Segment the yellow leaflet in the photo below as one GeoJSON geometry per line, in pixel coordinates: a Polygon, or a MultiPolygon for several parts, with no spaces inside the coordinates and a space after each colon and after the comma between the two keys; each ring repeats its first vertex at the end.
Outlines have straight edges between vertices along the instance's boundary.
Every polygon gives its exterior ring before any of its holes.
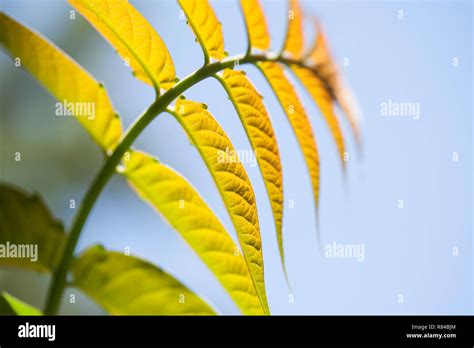
{"type": "Polygon", "coordinates": [[[303,19],[303,14],[299,5],[298,0],[289,0],[288,22],[287,32],[284,44],[283,51],[288,53],[295,59],[301,58],[302,53],[304,46],[303,19]]]}
{"type": "Polygon", "coordinates": [[[344,113],[351,127],[353,133],[358,145],[361,146],[360,131],[360,117],[352,95],[349,90],[345,87],[342,81],[336,65],[329,51],[326,38],[320,26],[317,24],[317,34],[315,43],[312,49],[309,53],[309,58],[316,64],[316,68],[321,77],[325,80],[328,87],[330,88],[332,96],[337,101],[344,113]]]}
{"type": "Polygon", "coordinates": [[[31,30],[4,14],[0,12],[0,41],[3,47],[19,65],[29,71],[59,102],[56,108],[62,116],[70,114],[74,114],[76,118],[98,144],[105,150],[110,150],[115,147],[122,133],[121,122],[114,110],[103,86],[69,56],[45,38],[31,30]]]}
{"type": "Polygon", "coordinates": [[[345,167],[344,155],[345,149],[343,136],[337,119],[334,112],[331,95],[327,89],[323,81],[310,70],[309,69],[300,67],[296,65],[291,65],[292,70],[302,83],[320,110],[329,128],[333,138],[337,146],[343,166],[345,167]]]}
{"type": "Polygon", "coordinates": [[[263,50],[269,49],[270,45],[270,36],[268,30],[264,13],[260,3],[258,0],[242,0],[240,1],[242,12],[243,12],[251,47],[263,50]]]}
{"type": "Polygon", "coordinates": [[[99,304],[109,313],[115,315],[215,315],[214,310],[199,297],[176,279],[159,268],[147,262],[133,256],[128,256],[118,252],[106,251],[102,246],[93,246],[83,253],[74,263],[72,268],[73,276],[73,286],[80,289],[99,304]]]}
{"type": "MultiPolygon", "coordinates": [[[[262,249],[256,201],[252,186],[247,174],[230,140],[218,123],[202,104],[180,98],[177,100],[174,115],[181,124],[189,137],[195,145],[206,164],[224,201],[234,226],[256,288],[260,287],[264,289],[263,276],[264,271],[262,249]]],[[[264,308],[268,308],[265,291],[260,297],[264,308]]]]}
{"type": "Polygon", "coordinates": [[[283,200],[282,170],[279,152],[275,136],[271,122],[261,96],[246,76],[244,72],[235,70],[226,69],[218,79],[224,87],[234,106],[244,127],[246,133],[253,150],[255,151],[258,163],[269,198],[273,214],[277,235],[281,235],[282,228],[283,200]]]}
{"type": "Polygon", "coordinates": [[[221,24],[215,14],[215,13],[208,0],[177,0],[184,11],[191,27],[206,55],[216,59],[223,59],[226,55],[224,48],[224,41],[221,24]]]}
{"type": "MultiPolygon", "coordinates": [[[[123,173],[131,185],[143,199],[151,204],[182,237],[198,255],[214,274],[244,314],[264,314],[246,263],[239,250],[219,220],[199,195],[189,182],[172,169],[160,163],[149,155],[139,152],[131,152],[130,160],[124,162],[125,168],[123,173]]],[[[239,224],[248,225],[247,216],[243,215],[239,220],[239,224]]],[[[253,242],[252,236],[248,236],[248,243],[253,242]]],[[[229,186],[233,190],[231,182],[229,186]]]]}
{"type": "Polygon", "coordinates": [[[126,62],[130,64],[135,76],[146,83],[154,86],[157,91],[159,88],[168,89],[175,83],[175,70],[172,60],[165,44],[147,20],[126,0],[68,0],[70,4],[84,16],[95,28],[98,32],[104,36],[126,62]]]}
{"type": "MultiPolygon", "coordinates": [[[[270,62],[262,62],[257,64],[269,83],[276,95],[289,121],[303,153],[310,176],[313,191],[313,195],[316,206],[318,205],[319,183],[319,157],[315,139],[310,122],[302,104],[299,99],[294,88],[289,81],[285,74],[283,69],[278,63],[270,62]]],[[[282,237],[279,235],[279,245],[283,263],[283,252],[282,237]]]]}

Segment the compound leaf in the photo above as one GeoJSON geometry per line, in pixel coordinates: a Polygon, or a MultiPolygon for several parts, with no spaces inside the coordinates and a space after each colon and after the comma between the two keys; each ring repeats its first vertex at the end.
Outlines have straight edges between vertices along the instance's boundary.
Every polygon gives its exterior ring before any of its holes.
{"type": "Polygon", "coordinates": [[[98,144],[105,150],[112,150],[116,145],[122,133],[121,121],[115,112],[103,86],[98,82],[76,62],[64,52],[44,37],[4,14],[0,12],[0,40],[4,49],[8,51],[17,64],[29,71],[60,103],[64,104],[67,111],[76,116],[76,118],[98,144]]]}
{"type": "MultiPolygon", "coordinates": [[[[152,205],[163,217],[183,238],[215,275],[244,314],[261,314],[265,313],[255,289],[252,278],[246,263],[239,250],[219,220],[188,181],[172,169],[146,154],[139,152],[130,152],[130,159],[124,162],[125,167],[123,173],[131,185],[143,199],[152,205]]],[[[244,215],[238,223],[248,224],[244,215]]]]}
{"type": "Polygon", "coordinates": [[[159,88],[168,89],[172,87],[176,79],[174,66],[167,48],[162,40],[146,19],[126,0],[68,0],[70,4],[86,18],[95,28],[98,32],[104,36],[126,62],[130,64],[135,76],[146,83],[152,85],[158,92],[159,88]]]}
{"type": "Polygon", "coordinates": [[[133,256],[128,256],[118,252],[106,251],[102,246],[93,246],[83,253],[74,263],[72,267],[73,279],[72,286],[81,290],[99,304],[109,313],[115,315],[215,315],[214,311],[206,302],[169,274],[154,265],[133,256]]]}
{"type": "Polygon", "coordinates": [[[41,272],[49,272],[54,270],[60,258],[65,238],[64,229],[62,223],[54,218],[43,201],[36,195],[31,195],[18,188],[4,184],[0,184],[0,265],[26,268],[41,272]]]}
{"type": "Polygon", "coordinates": [[[199,42],[203,50],[206,57],[210,56],[211,58],[220,59],[224,58],[227,54],[224,50],[224,40],[222,32],[222,27],[215,13],[208,0],[177,0],[185,13],[189,23],[199,42]]]}

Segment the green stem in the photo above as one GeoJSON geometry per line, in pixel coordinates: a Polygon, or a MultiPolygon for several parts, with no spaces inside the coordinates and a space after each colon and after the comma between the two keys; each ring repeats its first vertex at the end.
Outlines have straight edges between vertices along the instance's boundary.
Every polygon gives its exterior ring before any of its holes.
{"type": "Polygon", "coordinates": [[[162,112],[179,96],[194,85],[224,69],[233,67],[236,62],[240,64],[253,63],[263,61],[277,61],[288,65],[295,64],[304,66],[304,63],[270,54],[261,54],[259,55],[239,55],[206,65],[189,75],[163,94],[128,128],[119,144],[107,159],[86,193],[71,226],[58,268],[55,270],[48,293],[45,314],[52,315],[57,314],[66,284],[68,271],[73,260],[74,252],[82,230],[89,215],[95,203],[103,189],[116,170],[123,156],[135,140],[154,118],[162,112]]]}

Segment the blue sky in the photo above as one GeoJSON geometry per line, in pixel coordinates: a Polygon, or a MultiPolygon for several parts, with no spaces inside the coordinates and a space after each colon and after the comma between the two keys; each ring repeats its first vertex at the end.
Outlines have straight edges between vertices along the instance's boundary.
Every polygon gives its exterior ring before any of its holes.
{"type": "MultiPolygon", "coordinates": [[[[276,132],[283,163],[285,199],[284,234],[288,270],[295,301],[288,303],[289,293],[280,264],[270,208],[257,167],[246,166],[256,193],[264,248],[267,291],[272,312],[276,314],[472,314],[472,118],[473,114],[472,95],[472,4],[468,1],[302,1],[304,10],[319,17],[326,31],[330,47],[343,75],[354,91],[363,114],[363,157],[357,155],[347,122],[341,122],[351,156],[347,172],[343,175],[334,144],[320,114],[302,89],[298,89],[314,125],[321,161],[320,230],[323,244],[362,244],[365,248],[365,261],[326,258],[318,249],[309,179],[295,140],[283,113],[271,91],[258,71],[251,67],[245,69],[263,95],[276,132]],[[389,101],[418,103],[420,118],[381,116],[381,104],[389,101]],[[459,161],[452,161],[453,152],[458,153],[459,161]],[[294,200],[294,209],[288,208],[289,200],[294,200]],[[345,57],[350,65],[341,66],[345,57]],[[402,199],[404,208],[397,208],[402,199]]],[[[138,199],[121,178],[115,177],[107,187],[91,215],[80,241],[80,250],[97,241],[117,251],[129,246],[133,253],[160,265],[210,301],[223,313],[237,313],[237,309],[210,273],[179,237],[145,204],[138,199]]],[[[110,46],[79,16],[74,21],[68,18],[70,6],[58,1],[4,1],[2,5],[4,11],[41,32],[61,47],[105,84],[114,105],[126,126],[153,101],[153,90],[134,78],[110,46]]],[[[96,162],[76,183],[48,169],[46,158],[37,170],[18,172],[8,166],[3,175],[5,180],[42,192],[55,213],[69,223],[72,215],[65,203],[65,196],[80,199],[98,167],[99,156],[80,126],[64,122],[51,126],[41,123],[44,137],[69,145],[51,151],[64,151],[64,166],[82,166],[67,161],[67,151],[91,153],[96,162]],[[79,139],[84,148],[71,145],[71,139],[79,139]],[[63,127],[68,130],[70,138],[60,137],[63,127]],[[49,188],[55,177],[55,190],[49,188]]],[[[179,126],[170,116],[163,114],[136,141],[136,147],[155,155],[185,175],[199,191],[235,237],[230,221],[205,166],[179,126]]],[[[200,48],[190,30],[179,17],[179,6],[173,1],[132,1],[155,28],[168,46],[179,76],[184,77],[202,64],[200,48]]],[[[217,81],[210,79],[186,92],[187,98],[204,102],[229,135],[237,149],[251,149],[231,104],[217,81]]],[[[2,53],[0,74],[16,81],[13,85],[19,99],[9,108],[8,118],[14,115],[36,122],[42,116],[34,110],[53,110],[54,100],[24,73],[16,71],[2,53]]],[[[232,55],[245,51],[246,38],[237,3],[233,1],[214,1],[215,9],[223,25],[227,51],[232,55]]],[[[269,23],[273,49],[280,49],[285,29],[285,4],[281,1],[263,1],[269,23]]],[[[16,134],[18,144],[29,136],[28,127],[23,125],[16,134]]],[[[81,312],[75,305],[68,304],[64,309],[68,313],[81,312]]]]}

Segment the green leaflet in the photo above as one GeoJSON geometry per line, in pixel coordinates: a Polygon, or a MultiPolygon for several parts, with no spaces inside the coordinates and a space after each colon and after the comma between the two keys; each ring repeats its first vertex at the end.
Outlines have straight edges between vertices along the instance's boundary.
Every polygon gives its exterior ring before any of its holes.
{"type": "Polygon", "coordinates": [[[64,242],[65,236],[62,223],[54,218],[43,201],[36,195],[31,195],[18,188],[0,183],[0,265],[28,268],[40,272],[49,272],[53,270],[59,261],[64,242]]]}
{"type": "Polygon", "coordinates": [[[72,266],[73,280],[73,286],[78,288],[89,296],[105,309],[109,313],[115,315],[215,315],[214,310],[200,298],[185,286],[173,277],[159,268],[147,262],[133,256],[128,256],[118,252],[106,251],[102,246],[93,246],[81,255],[72,266]]]}
{"type": "Polygon", "coordinates": [[[5,316],[10,315],[20,315],[35,316],[42,315],[41,311],[38,309],[20,300],[6,292],[3,292],[0,296],[0,316],[5,315],[5,316]]]}

